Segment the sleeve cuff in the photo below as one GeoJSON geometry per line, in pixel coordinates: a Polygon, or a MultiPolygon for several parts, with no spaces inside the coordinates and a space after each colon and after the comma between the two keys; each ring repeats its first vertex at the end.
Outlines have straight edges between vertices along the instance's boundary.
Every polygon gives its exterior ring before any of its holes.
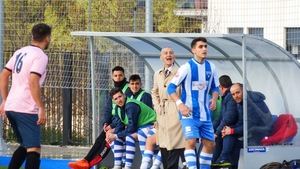
{"type": "Polygon", "coordinates": [[[179,98],[177,101],[176,99],[176,105],[178,106],[183,103],[179,98]]]}

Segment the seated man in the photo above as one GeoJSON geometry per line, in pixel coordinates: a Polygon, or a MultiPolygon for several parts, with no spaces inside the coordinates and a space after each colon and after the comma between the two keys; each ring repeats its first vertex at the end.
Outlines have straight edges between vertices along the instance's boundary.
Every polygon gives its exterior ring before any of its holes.
{"type": "MultiPolygon", "coordinates": [[[[152,109],[153,109],[153,107],[152,98],[150,94],[146,92],[141,88],[142,84],[140,76],[138,74],[134,74],[130,76],[129,81],[129,86],[131,93],[131,94],[130,98],[142,102],[146,105],[152,109]]],[[[145,148],[147,136],[148,130],[148,128],[143,128],[145,129],[138,131],[140,132],[138,140],[139,140],[139,144],[142,146],[141,151],[142,155],[144,153],[143,151],[145,148]]]]}
{"type": "MultiPolygon", "coordinates": [[[[113,131],[112,129],[121,124],[117,118],[113,115],[113,109],[115,109],[116,105],[112,103],[112,99],[108,98],[106,103],[104,107],[104,115],[103,130],[100,134],[95,141],[95,142],[90,150],[86,156],[81,160],[73,162],[71,162],[68,164],[70,168],[75,169],[88,169],[95,165],[100,163],[108,154],[110,150],[111,149],[109,144],[105,141],[106,136],[106,132],[110,130],[113,131]]],[[[127,96],[131,96],[131,91],[129,89],[127,81],[125,77],[125,72],[124,68],[120,66],[117,66],[112,69],[112,78],[114,85],[114,87],[118,87],[122,89],[122,90],[127,96]]],[[[120,125],[119,128],[123,128],[120,125]]]]}
{"type": "MultiPolygon", "coordinates": [[[[124,146],[124,137],[126,141],[125,148],[126,146],[126,156],[125,169],[128,169],[132,167],[135,151],[135,140],[139,137],[140,131],[144,131],[145,128],[151,128],[156,119],[156,115],[155,111],[143,103],[133,99],[128,98],[123,94],[122,90],[118,88],[111,89],[110,95],[112,96],[113,100],[117,106],[115,113],[125,126],[126,126],[124,130],[117,132],[118,133],[107,132],[106,137],[108,142],[114,141],[115,164],[114,168],[119,169],[121,168],[122,155],[124,151],[123,144],[124,146]]],[[[144,148],[140,145],[141,152],[144,148]]]]}
{"type": "Polygon", "coordinates": [[[134,100],[140,101],[147,105],[148,107],[153,108],[152,98],[150,94],[149,93],[144,91],[141,87],[142,85],[141,78],[138,74],[134,74],[129,77],[129,78],[130,98],[132,99],[136,99],[134,100]]]}
{"type": "MultiPolygon", "coordinates": [[[[256,146],[260,145],[260,143],[261,139],[270,134],[270,133],[272,129],[272,116],[265,102],[264,103],[265,97],[262,93],[258,92],[251,91],[247,91],[247,106],[248,116],[247,114],[248,120],[248,145],[251,146],[256,146]]],[[[239,114],[243,114],[243,85],[238,83],[239,84],[234,84],[231,88],[231,93],[234,99],[238,104],[237,107],[239,114]]],[[[231,131],[234,132],[234,130],[231,131]]]]}
{"type": "Polygon", "coordinates": [[[230,88],[232,84],[232,82],[229,76],[225,75],[224,75],[219,78],[220,86],[220,91],[222,96],[222,100],[221,104],[222,104],[221,112],[219,118],[215,124],[214,122],[214,128],[216,128],[215,133],[215,139],[216,145],[213,156],[213,162],[219,166],[224,166],[222,167],[230,166],[231,164],[231,153],[233,149],[231,148],[234,146],[236,138],[227,137],[223,138],[221,133],[224,127],[226,126],[230,126],[234,125],[237,121],[238,117],[237,106],[236,102],[234,101],[230,92],[230,88]]]}
{"type": "MultiPolygon", "coordinates": [[[[270,133],[272,125],[272,116],[267,106],[264,101],[266,96],[259,92],[247,91],[247,95],[248,127],[248,146],[255,146],[259,145],[262,138],[270,133]]],[[[231,85],[230,91],[234,100],[237,104],[238,114],[238,119],[237,123],[231,126],[225,126],[222,131],[222,135],[223,139],[235,136],[240,137],[236,143],[233,149],[232,158],[236,165],[238,161],[240,149],[242,148],[242,143],[240,139],[243,135],[243,85],[238,83],[231,85]]]]}

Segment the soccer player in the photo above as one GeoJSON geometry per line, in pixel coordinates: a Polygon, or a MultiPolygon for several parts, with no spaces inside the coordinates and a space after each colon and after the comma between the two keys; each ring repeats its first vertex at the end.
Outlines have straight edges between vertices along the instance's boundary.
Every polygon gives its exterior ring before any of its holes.
{"type": "Polygon", "coordinates": [[[216,103],[218,96],[218,87],[219,85],[218,78],[214,64],[206,60],[207,54],[207,41],[204,37],[194,38],[191,44],[192,52],[195,56],[180,67],[168,87],[168,92],[174,101],[175,100],[182,117],[181,122],[186,141],[184,154],[189,169],[196,169],[197,167],[195,148],[197,139],[201,138],[203,146],[202,150],[199,156],[200,169],[209,169],[211,165],[212,154],[214,147],[214,133],[211,118],[210,109],[213,110],[216,108],[216,103]],[[177,86],[181,86],[182,91],[181,98],[176,93],[177,86]],[[209,101],[209,93],[212,93],[212,97],[209,101]]]}
{"type": "MultiPolygon", "coordinates": [[[[141,87],[142,85],[140,76],[138,74],[134,74],[130,76],[129,81],[129,87],[132,93],[131,97],[129,98],[142,102],[152,109],[153,109],[153,107],[152,98],[150,94],[144,91],[141,87]]],[[[149,128],[146,127],[141,130],[139,130],[138,137],[139,143],[141,147],[141,153],[143,156],[146,143],[146,140],[148,136],[149,128]]],[[[148,126],[151,128],[152,128],[152,126],[148,126]]]]}
{"type": "MultiPolygon", "coordinates": [[[[84,159],[73,162],[71,162],[68,164],[70,168],[77,169],[88,169],[93,166],[100,163],[108,154],[111,149],[110,144],[105,141],[106,137],[106,132],[111,131],[118,125],[120,125],[120,121],[117,120],[119,119],[114,117],[114,109],[116,108],[116,104],[112,104],[112,99],[113,98],[109,97],[105,106],[104,111],[103,130],[97,138],[94,144],[88,153],[84,158],[84,159]]],[[[123,93],[127,96],[131,96],[131,92],[128,86],[128,83],[125,77],[125,72],[124,68],[120,66],[117,66],[112,69],[112,79],[114,83],[114,86],[122,89],[123,93]]],[[[123,126],[119,126],[120,129],[123,126]]]]}
{"type": "MultiPolygon", "coordinates": [[[[126,126],[125,129],[119,132],[115,133],[108,132],[106,137],[107,137],[108,142],[114,141],[115,160],[115,164],[114,169],[121,169],[121,154],[116,152],[122,152],[123,150],[122,142],[124,142],[122,138],[125,138],[126,142],[126,158],[125,169],[128,169],[132,167],[135,151],[135,141],[139,136],[140,131],[153,125],[156,119],[156,115],[155,111],[145,104],[134,99],[131,99],[125,96],[122,91],[118,88],[113,88],[110,93],[117,107],[115,110],[117,115],[124,125],[126,126]]],[[[140,145],[141,151],[143,151],[141,146],[140,145]]]]}
{"type": "Polygon", "coordinates": [[[1,74],[0,85],[2,100],[0,111],[0,115],[2,116],[6,115],[11,125],[20,145],[13,154],[8,168],[13,169],[20,168],[24,161],[26,160],[25,169],[38,169],[40,165],[40,153],[41,149],[40,140],[40,125],[46,124],[46,119],[45,106],[41,98],[41,88],[46,76],[46,69],[48,62],[48,57],[43,50],[47,49],[50,43],[51,33],[51,28],[48,24],[40,23],[33,26],[31,33],[32,35],[31,45],[23,47],[15,52],[6,65],[1,74]],[[12,82],[11,89],[8,91],[9,77],[12,76],[12,82]]]}
{"type": "Polygon", "coordinates": [[[143,102],[145,104],[151,108],[153,108],[152,98],[150,94],[144,91],[141,87],[142,85],[141,78],[138,74],[134,74],[129,77],[129,86],[131,94],[130,98],[139,101],[143,102]]]}

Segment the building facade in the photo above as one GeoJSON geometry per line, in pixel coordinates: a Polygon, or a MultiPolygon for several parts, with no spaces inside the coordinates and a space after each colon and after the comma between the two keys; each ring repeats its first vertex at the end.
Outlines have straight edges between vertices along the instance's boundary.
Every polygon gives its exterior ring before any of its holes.
{"type": "Polygon", "coordinates": [[[207,25],[207,33],[219,33],[223,34],[234,33],[242,33],[262,37],[276,43],[290,52],[298,59],[300,59],[299,55],[300,51],[300,2],[299,0],[289,0],[287,1],[279,0],[208,0],[207,25]]]}

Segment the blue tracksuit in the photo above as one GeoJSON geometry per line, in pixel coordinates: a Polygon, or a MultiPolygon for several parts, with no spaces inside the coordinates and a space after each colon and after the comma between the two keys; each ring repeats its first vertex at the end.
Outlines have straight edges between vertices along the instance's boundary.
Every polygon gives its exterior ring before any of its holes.
{"type": "Polygon", "coordinates": [[[238,116],[237,105],[228,89],[224,94],[222,97],[222,104],[221,113],[218,122],[216,126],[214,126],[216,129],[215,134],[217,135],[216,142],[216,146],[214,151],[213,160],[214,162],[224,160],[229,161],[232,150],[235,143],[235,141],[231,139],[229,141],[227,137],[224,141],[221,134],[222,129],[226,126],[231,126],[237,123],[238,116]]]}

